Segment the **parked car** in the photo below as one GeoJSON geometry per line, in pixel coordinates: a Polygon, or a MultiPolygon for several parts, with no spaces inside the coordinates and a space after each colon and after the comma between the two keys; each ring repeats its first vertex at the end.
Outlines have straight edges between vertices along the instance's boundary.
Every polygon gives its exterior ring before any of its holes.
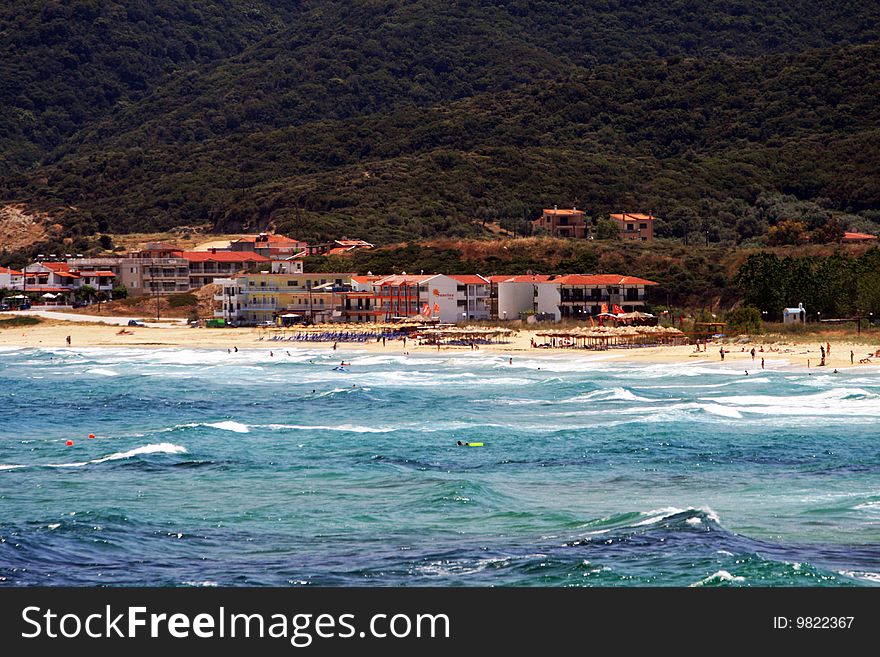
{"type": "Polygon", "coordinates": [[[139,327],[145,327],[145,325],[143,321],[135,319],[131,319],[128,323],[128,326],[139,327]]]}
{"type": "Polygon", "coordinates": [[[0,311],[7,311],[11,309],[10,305],[5,303],[0,303],[0,311]]]}

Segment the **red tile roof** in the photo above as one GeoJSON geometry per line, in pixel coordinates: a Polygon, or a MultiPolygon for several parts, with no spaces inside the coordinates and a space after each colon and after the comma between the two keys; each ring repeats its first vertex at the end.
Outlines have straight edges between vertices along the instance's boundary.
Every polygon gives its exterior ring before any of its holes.
{"type": "Polygon", "coordinates": [[[657,283],[649,280],[631,276],[623,276],[615,274],[582,275],[576,274],[561,276],[545,282],[553,284],[595,286],[644,285],[657,285],[657,283]]]}
{"type": "Polygon", "coordinates": [[[531,282],[538,283],[547,281],[550,277],[547,275],[502,275],[500,276],[494,276],[490,277],[490,281],[494,283],[507,282],[531,282]]]}
{"type": "Polygon", "coordinates": [[[571,209],[557,208],[559,209],[544,209],[543,212],[544,214],[548,214],[560,216],[566,216],[581,215],[585,212],[581,210],[571,209]]]}
{"type": "Polygon", "coordinates": [[[612,214],[609,216],[613,219],[621,221],[654,221],[655,219],[652,215],[648,215],[640,213],[620,213],[616,214],[612,214]]]}
{"type": "Polygon", "coordinates": [[[18,271],[11,269],[3,267],[0,267],[0,274],[22,275],[22,271],[18,271]]]}
{"type": "Polygon", "coordinates": [[[186,251],[181,253],[181,257],[191,262],[269,262],[270,259],[259,254],[246,252],[240,252],[218,251],[215,253],[209,252],[186,251]]]}
{"type": "Polygon", "coordinates": [[[479,275],[449,275],[449,277],[463,284],[470,285],[484,285],[489,283],[489,281],[483,277],[479,275]]]}
{"type": "Polygon", "coordinates": [[[431,279],[437,276],[437,274],[431,274],[429,275],[390,275],[382,278],[376,282],[380,285],[402,286],[403,285],[416,285],[431,279]]]}
{"type": "Polygon", "coordinates": [[[343,255],[351,253],[354,247],[337,247],[331,249],[324,254],[328,256],[335,255],[343,255]]]}
{"type": "Polygon", "coordinates": [[[57,273],[63,271],[69,271],[69,265],[65,262],[41,262],[37,264],[39,264],[46,268],[51,270],[57,273]]]}
{"type": "Polygon", "coordinates": [[[870,240],[874,240],[879,239],[874,235],[856,232],[845,232],[842,239],[845,241],[855,241],[870,240]]]}

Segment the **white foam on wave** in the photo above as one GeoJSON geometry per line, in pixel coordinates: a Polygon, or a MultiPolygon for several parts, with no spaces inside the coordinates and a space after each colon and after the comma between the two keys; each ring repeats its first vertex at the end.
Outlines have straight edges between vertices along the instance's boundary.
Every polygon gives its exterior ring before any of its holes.
{"type": "Polygon", "coordinates": [[[326,425],[316,425],[312,426],[308,425],[270,424],[266,425],[255,425],[275,430],[281,430],[285,429],[298,430],[333,431],[361,433],[386,433],[398,430],[398,427],[373,427],[345,424],[332,426],[326,425]]]}
{"type": "Polygon", "coordinates": [[[181,583],[185,586],[196,587],[217,587],[218,585],[217,581],[208,580],[200,581],[186,580],[181,583]]]}
{"type": "Polygon", "coordinates": [[[741,413],[736,409],[727,407],[719,404],[700,404],[696,406],[708,413],[724,417],[739,419],[743,417],[741,413]]]}
{"type": "Polygon", "coordinates": [[[745,578],[741,576],[735,576],[725,570],[720,570],[711,575],[690,585],[690,587],[699,587],[711,583],[728,581],[731,582],[744,582],[745,578]]]}
{"type": "Polygon", "coordinates": [[[868,581],[880,584],[880,573],[865,571],[839,571],[839,574],[856,579],[868,581]]]}
{"type": "Polygon", "coordinates": [[[238,433],[249,433],[249,429],[247,425],[233,420],[228,420],[212,423],[204,423],[202,426],[210,427],[238,433]]]}
{"type": "Polygon", "coordinates": [[[18,465],[16,465],[0,464],[0,471],[11,470],[23,468],[28,466],[18,465]]]}
{"type": "MultiPolygon", "coordinates": [[[[716,512],[709,507],[691,507],[686,508],[674,507],[665,507],[644,512],[640,515],[647,516],[644,520],[634,523],[633,526],[643,526],[653,524],[683,513],[694,512],[698,512],[704,514],[707,519],[715,523],[720,524],[720,520],[716,512]]],[[[697,524],[702,521],[696,517],[692,517],[687,520],[688,524],[697,524]],[[695,519],[697,523],[692,523],[695,519]]]]}
{"type": "Polygon", "coordinates": [[[594,400],[609,401],[648,401],[652,402],[657,400],[639,396],[627,389],[622,387],[612,387],[614,388],[596,390],[570,399],[565,401],[573,402],[577,402],[594,400]]]}
{"type": "Polygon", "coordinates": [[[871,501],[856,505],[853,509],[855,510],[872,512],[873,513],[880,513],[880,501],[871,501]]]}
{"type": "Polygon", "coordinates": [[[822,416],[853,415],[876,416],[880,415],[880,401],[877,394],[871,393],[859,388],[838,388],[813,394],[784,396],[756,395],[736,395],[720,397],[701,397],[700,400],[736,413],[740,416],[744,413],[761,415],[788,416],[822,416]]]}
{"type": "Polygon", "coordinates": [[[86,373],[99,375],[104,376],[119,376],[119,374],[112,370],[101,368],[92,368],[87,370],[86,369],[86,373]]]}
{"type": "Polygon", "coordinates": [[[17,466],[20,467],[35,467],[68,468],[81,467],[92,464],[98,464],[111,461],[122,460],[132,458],[140,455],[160,453],[171,454],[179,454],[187,452],[186,448],[181,446],[169,443],[161,443],[147,445],[132,449],[127,451],[114,453],[106,456],[82,462],[78,462],[55,464],[40,464],[32,466],[17,466]]]}

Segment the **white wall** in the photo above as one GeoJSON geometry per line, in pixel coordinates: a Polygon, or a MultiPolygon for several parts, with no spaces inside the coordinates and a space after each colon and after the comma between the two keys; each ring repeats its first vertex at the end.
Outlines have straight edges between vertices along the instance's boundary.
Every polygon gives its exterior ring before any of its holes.
{"type": "Polygon", "coordinates": [[[303,274],[303,261],[298,259],[294,260],[282,259],[280,260],[272,260],[270,264],[271,266],[271,273],[292,274],[303,274]]]}
{"type": "Polygon", "coordinates": [[[537,285],[538,294],[537,299],[537,307],[536,311],[539,313],[552,313],[556,321],[561,320],[561,313],[560,308],[561,298],[559,286],[552,283],[542,283],[537,285]]]}
{"type": "Polygon", "coordinates": [[[458,282],[444,275],[438,275],[422,283],[428,287],[427,293],[421,293],[423,302],[429,304],[432,309],[432,316],[437,316],[433,314],[434,303],[438,304],[440,308],[439,318],[441,322],[448,323],[463,322],[462,313],[467,311],[466,306],[460,308],[457,304],[458,295],[457,290],[458,282]]]}
{"type": "Polygon", "coordinates": [[[514,281],[498,283],[498,319],[518,320],[522,312],[534,310],[534,290],[535,284],[531,282],[519,282],[514,281]]]}

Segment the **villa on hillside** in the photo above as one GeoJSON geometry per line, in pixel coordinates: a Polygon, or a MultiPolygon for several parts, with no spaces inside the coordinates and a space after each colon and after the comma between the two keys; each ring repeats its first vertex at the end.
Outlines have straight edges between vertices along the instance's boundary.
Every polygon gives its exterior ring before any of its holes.
{"type": "Polygon", "coordinates": [[[544,209],[541,216],[532,222],[535,231],[546,231],[550,236],[560,238],[587,238],[590,234],[590,229],[584,212],[575,208],[562,209],[555,206],[551,209],[544,209]]]}
{"type": "Polygon", "coordinates": [[[638,213],[619,213],[609,215],[611,220],[615,222],[619,227],[621,238],[642,241],[653,241],[654,237],[654,226],[655,218],[653,215],[649,215],[638,213]]]}

